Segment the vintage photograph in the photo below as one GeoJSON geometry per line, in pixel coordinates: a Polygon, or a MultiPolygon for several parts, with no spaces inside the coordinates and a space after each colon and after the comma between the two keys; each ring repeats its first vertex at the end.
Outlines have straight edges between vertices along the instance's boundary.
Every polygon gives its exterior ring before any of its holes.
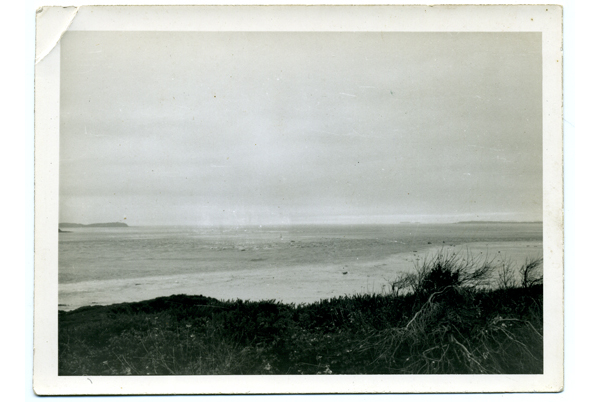
{"type": "Polygon", "coordinates": [[[111,30],[67,30],[60,38],[57,209],[57,348],[55,365],[58,377],[87,376],[392,375],[435,374],[506,375],[545,375],[545,302],[545,260],[548,244],[545,214],[544,157],[543,34],[538,31],[309,31],[256,30],[221,31],[111,30]]]}

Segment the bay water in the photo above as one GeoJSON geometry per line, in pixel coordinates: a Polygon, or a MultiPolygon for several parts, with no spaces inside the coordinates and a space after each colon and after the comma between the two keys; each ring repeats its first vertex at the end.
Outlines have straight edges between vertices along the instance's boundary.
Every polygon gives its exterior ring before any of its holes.
{"type": "Polygon", "coordinates": [[[178,293],[200,293],[213,297],[262,299],[273,298],[288,302],[308,302],[351,292],[376,290],[392,278],[395,273],[414,268],[414,264],[440,250],[453,249],[467,250],[520,264],[527,258],[542,257],[542,223],[491,223],[407,224],[395,225],[305,225],[283,226],[209,227],[178,226],[84,227],[69,228],[59,235],[59,309],[71,309],[90,304],[108,304],[178,293]]]}

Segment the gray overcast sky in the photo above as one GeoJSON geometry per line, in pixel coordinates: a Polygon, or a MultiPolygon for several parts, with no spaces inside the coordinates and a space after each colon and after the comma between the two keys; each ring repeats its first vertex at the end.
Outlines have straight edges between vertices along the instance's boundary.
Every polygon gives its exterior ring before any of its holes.
{"type": "Polygon", "coordinates": [[[445,222],[464,220],[542,220],[542,120],[541,33],[226,33],[168,32],[68,32],[61,40],[60,221],[86,223],[124,220],[132,225],[179,224],[392,223],[404,221],[445,222]]]}

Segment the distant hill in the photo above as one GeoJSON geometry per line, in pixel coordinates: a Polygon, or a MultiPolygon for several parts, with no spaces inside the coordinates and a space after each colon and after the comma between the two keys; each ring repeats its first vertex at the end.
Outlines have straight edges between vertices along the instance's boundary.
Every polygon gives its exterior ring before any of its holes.
{"type": "Polygon", "coordinates": [[[67,228],[88,227],[128,227],[128,225],[124,223],[120,222],[112,222],[108,223],[94,223],[90,224],[70,223],[59,223],[59,228],[67,228]]]}
{"type": "Polygon", "coordinates": [[[541,221],[462,221],[460,222],[455,222],[458,224],[520,224],[525,223],[536,224],[540,224],[543,222],[541,221]]]}

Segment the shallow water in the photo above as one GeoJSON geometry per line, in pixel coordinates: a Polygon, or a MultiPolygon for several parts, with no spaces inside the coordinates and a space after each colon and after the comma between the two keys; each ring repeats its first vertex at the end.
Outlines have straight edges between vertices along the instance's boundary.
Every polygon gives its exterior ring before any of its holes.
{"type": "Polygon", "coordinates": [[[417,258],[421,259],[441,248],[454,248],[469,245],[479,254],[500,253],[503,258],[510,258],[519,263],[527,257],[542,256],[542,225],[538,223],[504,224],[418,224],[363,226],[302,226],[218,228],[183,227],[71,228],[59,235],[59,304],[66,309],[94,303],[102,304],[138,300],[176,293],[193,293],[222,298],[274,298],[284,301],[304,302],[331,296],[378,289],[397,272],[412,267],[417,258]]]}

